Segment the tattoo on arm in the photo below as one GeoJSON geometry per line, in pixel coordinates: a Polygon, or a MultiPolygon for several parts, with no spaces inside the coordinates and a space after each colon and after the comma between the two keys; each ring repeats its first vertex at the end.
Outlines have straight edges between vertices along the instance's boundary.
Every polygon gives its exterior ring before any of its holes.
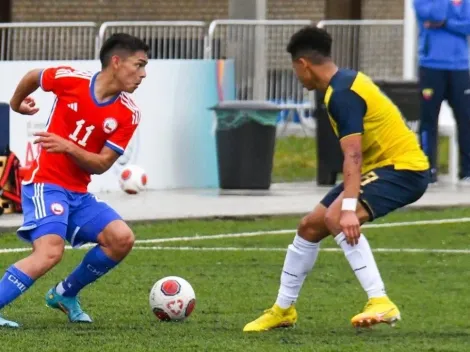
{"type": "MultiPolygon", "coordinates": [[[[362,163],[362,153],[359,151],[350,151],[346,156],[347,159],[351,161],[354,166],[354,169],[360,167],[362,163]]],[[[349,178],[355,170],[354,170],[349,167],[347,169],[347,174],[346,174],[349,178]]]]}
{"type": "Polygon", "coordinates": [[[350,153],[350,156],[353,161],[355,165],[359,165],[361,162],[362,157],[362,153],[358,151],[353,151],[355,152],[350,153]]]}

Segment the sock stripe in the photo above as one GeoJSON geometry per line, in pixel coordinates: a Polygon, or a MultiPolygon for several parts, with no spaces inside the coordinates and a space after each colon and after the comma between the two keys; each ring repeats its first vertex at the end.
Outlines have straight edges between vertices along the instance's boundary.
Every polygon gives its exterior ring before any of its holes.
{"type": "Polygon", "coordinates": [[[353,246],[348,244],[347,242],[341,241],[346,238],[343,232],[334,238],[342,249],[351,267],[362,287],[367,294],[369,298],[383,296],[385,293],[385,288],[373,254],[369,244],[365,236],[362,233],[357,244],[353,246]]]}
{"type": "Polygon", "coordinates": [[[34,280],[13,265],[8,268],[3,277],[0,281],[0,309],[13,301],[17,298],[29,288],[34,282],[34,280]]]}
{"type": "Polygon", "coordinates": [[[281,284],[278,293],[276,304],[280,307],[285,309],[295,303],[298,297],[300,290],[307,275],[312,269],[315,263],[319,250],[319,244],[307,241],[298,235],[296,235],[292,244],[289,245],[287,251],[281,275],[281,284]]]}
{"type": "Polygon", "coordinates": [[[67,278],[57,285],[58,293],[66,297],[73,297],[77,295],[81,289],[94,282],[113,268],[119,263],[108,257],[101,247],[98,244],[87,253],[82,261],[76,268],[67,278]]]}
{"type": "Polygon", "coordinates": [[[295,277],[297,278],[298,276],[294,274],[292,274],[286,271],[284,271],[282,272],[290,276],[295,277]]]}
{"type": "Polygon", "coordinates": [[[26,274],[24,273],[13,265],[6,270],[6,272],[14,276],[24,284],[29,287],[30,286],[34,283],[35,280],[30,277],[26,274]]]}

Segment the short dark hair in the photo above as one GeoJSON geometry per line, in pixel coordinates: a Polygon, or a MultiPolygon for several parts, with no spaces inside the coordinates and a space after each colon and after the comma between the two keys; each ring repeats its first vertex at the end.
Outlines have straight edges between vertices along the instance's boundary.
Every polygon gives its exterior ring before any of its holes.
{"type": "Polygon", "coordinates": [[[104,43],[101,48],[100,53],[100,59],[102,67],[104,68],[108,66],[110,62],[112,56],[119,52],[123,52],[131,55],[139,51],[143,51],[147,53],[149,50],[149,46],[144,42],[140,39],[131,35],[124,33],[115,33],[110,36],[104,43]]]}
{"type": "Polygon", "coordinates": [[[313,64],[320,64],[331,59],[331,55],[332,39],[329,33],[325,30],[312,25],[304,27],[293,34],[287,46],[287,52],[291,54],[293,60],[296,60],[302,57],[309,59],[313,64]]]}

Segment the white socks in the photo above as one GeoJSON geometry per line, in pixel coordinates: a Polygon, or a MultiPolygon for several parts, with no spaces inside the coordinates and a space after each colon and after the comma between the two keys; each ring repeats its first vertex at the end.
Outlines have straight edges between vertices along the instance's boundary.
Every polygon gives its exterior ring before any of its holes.
{"type": "Polygon", "coordinates": [[[384,285],[378,269],[371,249],[367,240],[363,234],[361,234],[358,244],[354,246],[349,245],[343,232],[334,238],[337,243],[342,249],[354,272],[361,285],[366,292],[369,298],[382,297],[386,295],[384,285]]]}
{"type": "Polygon", "coordinates": [[[64,289],[63,284],[61,281],[56,287],[56,292],[60,295],[62,296],[65,292],[65,287],[64,289]]]}
{"type": "Polygon", "coordinates": [[[281,276],[281,283],[276,304],[284,309],[296,302],[303,283],[308,273],[312,270],[319,252],[319,243],[313,243],[301,238],[297,233],[292,244],[288,246],[288,248],[281,276]]]}
{"type": "MultiPolygon", "coordinates": [[[[276,302],[277,305],[284,309],[295,303],[307,274],[312,270],[318,255],[320,244],[310,242],[302,238],[297,234],[294,239],[293,243],[288,247],[281,276],[281,283],[276,302]]],[[[342,249],[354,272],[361,285],[369,298],[381,297],[386,296],[384,285],[378,269],[371,249],[365,236],[361,234],[358,244],[354,246],[349,245],[344,234],[341,233],[334,238],[337,243],[342,249]]]]}

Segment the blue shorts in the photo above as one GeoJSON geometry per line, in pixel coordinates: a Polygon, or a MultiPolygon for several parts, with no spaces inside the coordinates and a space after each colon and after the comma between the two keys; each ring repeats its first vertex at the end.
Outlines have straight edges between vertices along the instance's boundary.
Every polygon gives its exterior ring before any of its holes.
{"type": "MultiPolygon", "coordinates": [[[[382,217],[395,210],[415,202],[423,195],[427,188],[430,181],[430,171],[395,170],[393,166],[386,166],[369,172],[362,176],[359,200],[369,214],[369,221],[382,217]]],[[[320,203],[328,208],[344,190],[344,184],[342,183],[334,187],[323,199],[320,203]]]]}
{"type": "Polygon", "coordinates": [[[51,234],[59,235],[74,247],[78,247],[86,243],[97,243],[97,237],[110,222],[122,219],[109,205],[89,193],[72,192],[54,184],[35,183],[22,186],[22,204],[24,216],[24,223],[18,230],[18,235],[21,239],[32,242],[44,235],[51,234]]]}

